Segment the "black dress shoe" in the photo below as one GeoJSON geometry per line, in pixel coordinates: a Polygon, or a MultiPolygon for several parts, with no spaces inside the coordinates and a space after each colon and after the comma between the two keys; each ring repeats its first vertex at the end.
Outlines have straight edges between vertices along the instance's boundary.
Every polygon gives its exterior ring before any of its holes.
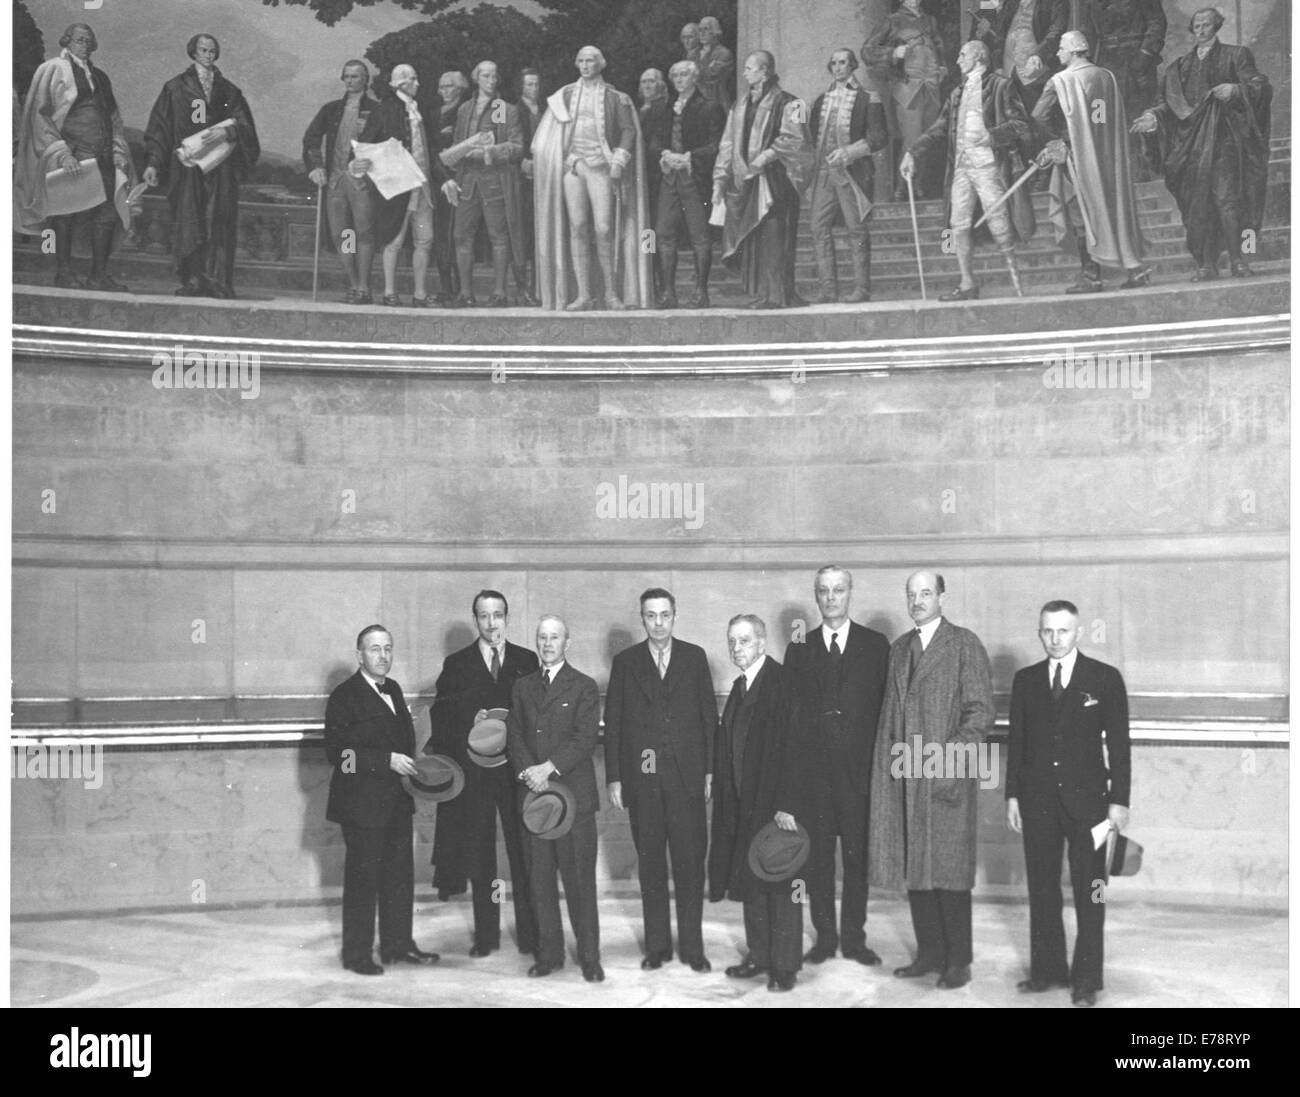
{"type": "Polygon", "coordinates": [[[382,975],[384,972],[384,968],[372,961],[374,960],[366,959],[352,963],[346,963],[342,966],[347,970],[362,975],[371,976],[382,975]]]}
{"type": "MultiPolygon", "coordinates": [[[[57,273],[52,284],[58,288],[86,288],[86,280],[70,272],[64,272],[62,273],[57,273]]],[[[178,290],[176,295],[181,295],[178,290]]]]}
{"type": "Polygon", "coordinates": [[[686,961],[693,972],[700,973],[710,972],[712,969],[710,961],[706,958],[702,956],[691,960],[686,961]]]}
{"type": "Polygon", "coordinates": [[[792,308],[801,308],[808,307],[811,303],[796,292],[791,292],[789,301],[785,307],[792,308]]]}
{"type": "Polygon", "coordinates": [[[1102,292],[1105,287],[1103,281],[1085,276],[1081,276],[1077,282],[1063,290],[1067,294],[1078,294],[1102,292]]]}
{"type": "Polygon", "coordinates": [[[853,304],[860,303],[866,303],[871,301],[871,295],[869,291],[863,290],[856,290],[843,299],[843,303],[853,304]]]}
{"type": "Polygon", "coordinates": [[[499,946],[475,943],[469,951],[470,958],[483,958],[488,956],[492,952],[496,950],[499,946]]]}
{"type": "Polygon", "coordinates": [[[805,962],[819,964],[834,957],[836,951],[835,947],[827,947],[820,944],[817,944],[806,953],[803,958],[805,962]]]}
{"type": "Polygon", "coordinates": [[[757,977],[766,973],[766,968],[756,964],[748,956],[741,964],[730,966],[725,969],[725,975],[732,978],[741,979],[748,979],[757,977]]]}
{"type": "Polygon", "coordinates": [[[1096,1005],[1096,991],[1092,989],[1086,989],[1076,988],[1072,993],[1071,998],[1072,1002],[1075,1006],[1086,1007],[1091,1007],[1096,1005]]]}
{"type": "Polygon", "coordinates": [[[237,296],[232,286],[214,283],[209,286],[209,295],[214,298],[221,299],[235,299],[237,296]]]}
{"type": "Polygon", "coordinates": [[[407,963],[419,965],[428,965],[436,963],[440,960],[439,954],[422,950],[413,945],[403,952],[389,955],[382,955],[381,959],[386,963],[407,963]]]}
{"type": "Polygon", "coordinates": [[[462,294],[453,300],[448,307],[453,308],[473,308],[478,307],[478,303],[474,297],[462,294]]]}
{"type": "Polygon", "coordinates": [[[554,970],[553,966],[542,962],[536,962],[528,970],[527,975],[530,977],[541,977],[548,976],[554,970]]]}
{"type": "Polygon", "coordinates": [[[373,304],[373,295],[368,291],[354,291],[352,303],[356,305],[368,305],[373,304]]]}
{"type": "Polygon", "coordinates": [[[969,289],[963,288],[960,285],[948,293],[943,294],[939,296],[938,300],[943,301],[961,301],[978,299],[980,296],[980,291],[978,285],[970,287],[969,289]]]}
{"type": "Polygon", "coordinates": [[[775,992],[787,992],[793,990],[796,982],[796,976],[792,973],[782,975],[776,974],[772,974],[769,978],[767,986],[768,991],[775,992]]]}
{"type": "Polygon", "coordinates": [[[502,308],[509,307],[510,303],[508,297],[504,294],[493,294],[489,299],[487,303],[487,307],[494,308],[502,308]]]}
{"type": "Polygon", "coordinates": [[[690,309],[707,309],[712,307],[708,292],[700,292],[694,298],[687,302],[686,307],[690,309]]]}
{"type": "Polygon", "coordinates": [[[1200,267],[1196,271],[1190,281],[1195,283],[1214,280],[1218,280],[1219,274],[1217,268],[1211,267],[1200,267]]]}
{"type": "Polygon", "coordinates": [[[776,303],[765,299],[758,299],[748,303],[745,307],[750,310],[767,310],[778,309],[783,307],[776,303]]]}
{"type": "Polygon", "coordinates": [[[895,969],[893,973],[898,978],[916,978],[927,974],[936,973],[942,970],[939,966],[932,963],[924,963],[918,960],[906,966],[895,969]]]}
{"type": "Polygon", "coordinates": [[[936,985],[943,989],[955,989],[966,985],[971,981],[970,965],[959,965],[945,969],[936,985]]]}
{"type": "Polygon", "coordinates": [[[93,291],[108,292],[129,292],[128,287],[105,274],[98,276],[91,276],[86,280],[85,287],[93,291]]]}
{"type": "Polygon", "coordinates": [[[672,959],[672,951],[660,952],[650,953],[645,956],[641,963],[642,970],[656,970],[660,968],[665,961],[672,959]]]}
{"type": "Polygon", "coordinates": [[[1120,289],[1130,289],[1143,287],[1151,284],[1152,267],[1136,268],[1129,272],[1127,278],[1121,285],[1120,289]]]}
{"type": "Polygon", "coordinates": [[[191,282],[183,284],[174,291],[174,295],[180,297],[199,297],[208,295],[207,289],[198,283],[191,282]]]}
{"type": "Polygon", "coordinates": [[[845,959],[849,959],[867,966],[876,966],[881,964],[881,957],[868,947],[864,946],[860,949],[846,952],[843,953],[845,959]]]}
{"type": "Polygon", "coordinates": [[[677,309],[679,306],[679,302],[676,296],[665,294],[657,303],[657,308],[665,310],[677,309]]]}
{"type": "Polygon", "coordinates": [[[1230,271],[1231,277],[1237,278],[1246,277],[1254,277],[1254,270],[1245,261],[1240,261],[1231,264],[1230,271]]]}
{"type": "Polygon", "coordinates": [[[605,974],[602,967],[599,962],[594,962],[582,965],[582,974],[584,979],[588,982],[603,982],[605,979],[605,974]]]}
{"type": "Polygon", "coordinates": [[[521,292],[516,298],[515,305],[521,307],[541,307],[541,301],[530,292],[521,292]]]}
{"type": "MultiPolygon", "coordinates": [[[[382,305],[389,307],[400,307],[402,303],[398,294],[384,294],[382,297],[382,305]]],[[[440,900],[447,901],[448,896],[440,891],[439,896],[440,900]]]]}
{"type": "Polygon", "coordinates": [[[815,303],[819,305],[826,305],[839,303],[839,299],[837,294],[823,292],[817,298],[815,303]]]}
{"type": "Polygon", "coordinates": [[[1065,979],[1057,980],[1047,980],[1031,978],[1016,983],[1016,989],[1021,993],[1042,993],[1052,989],[1070,987],[1069,981],[1065,979]]]}

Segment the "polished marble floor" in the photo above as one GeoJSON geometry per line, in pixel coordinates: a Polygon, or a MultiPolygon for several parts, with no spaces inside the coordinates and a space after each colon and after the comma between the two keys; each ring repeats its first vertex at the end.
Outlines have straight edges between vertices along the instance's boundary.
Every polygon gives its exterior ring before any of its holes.
{"type": "MultiPolygon", "coordinates": [[[[433,968],[392,967],[378,979],[346,973],[338,965],[340,907],[336,904],[114,915],[12,922],[11,926],[11,1004],[15,1006],[148,1007],[229,1006],[347,1007],[364,1006],[605,1006],[1067,1007],[1067,991],[1024,997],[1013,988],[1027,966],[1027,909],[1022,903],[976,902],[974,909],[975,960],[972,984],[955,991],[936,990],[931,978],[903,981],[891,977],[892,968],[909,960],[912,937],[906,902],[872,901],[869,916],[869,942],[884,958],[883,966],[869,969],[841,958],[804,969],[793,993],[769,994],[762,979],[741,984],[721,974],[743,951],[741,908],[735,903],[708,904],[705,911],[706,948],[715,971],[700,976],[676,961],[655,972],[640,971],[640,904],[635,893],[620,893],[601,901],[602,958],[608,979],[598,986],[585,983],[571,955],[565,968],[542,980],[524,977],[528,962],[511,945],[485,959],[469,959],[471,912],[467,900],[440,903],[428,895],[416,896],[416,940],[443,955],[433,968]]],[[[1284,913],[1250,913],[1210,907],[1116,903],[1107,911],[1107,988],[1098,1007],[1266,1007],[1287,1005],[1287,920],[1284,913]]]]}

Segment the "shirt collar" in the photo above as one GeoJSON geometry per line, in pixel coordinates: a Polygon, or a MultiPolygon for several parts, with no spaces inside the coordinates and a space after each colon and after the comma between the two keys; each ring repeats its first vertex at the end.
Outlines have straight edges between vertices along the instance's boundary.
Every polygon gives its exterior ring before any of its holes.
{"type": "Polygon", "coordinates": [[[840,649],[842,653],[846,646],[848,633],[851,626],[851,620],[846,619],[844,623],[837,629],[832,630],[824,621],[821,626],[822,638],[827,651],[829,648],[832,636],[838,636],[840,640],[840,649]]]}
{"type": "Polygon", "coordinates": [[[765,663],[767,658],[765,653],[761,655],[743,672],[746,679],[746,688],[747,690],[753,686],[754,680],[757,675],[765,663]]]}
{"type": "Polygon", "coordinates": [[[1198,45],[1196,49],[1199,58],[1203,59],[1218,41],[1217,36],[1203,47],[1198,45]]]}
{"type": "Polygon", "coordinates": [[[918,627],[924,647],[928,647],[943,619],[942,614],[926,624],[918,627]]]}
{"type": "MultiPolygon", "coordinates": [[[[477,642],[480,650],[486,659],[490,659],[491,652],[494,650],[494,646],[489,644],[480,637],[477,642]]],[[[503,661],[504,659],[506,641],[503,639],[499,644],[495,645],[495,650],[497,650],[503,661]]]]}
{"type": "MultiPolygon", "coordinates": [[[[659,650],[651,643],[647,639],[647,644],[651,657],[657,664],[659,657],[659,650]]],[[[671,636],[662,650],[665,657],[671,660],[673,641],[671,636]]]]}
{"type": "MultiPolygon", "coordinates": [[[[378,689],[379,681],[363,668],[360,668],[362,674],[369,684],[379,692],[378,689]]],[[[386,683],[391,680],[385,678],[386,683]]]]}
{"type": "Polygon", "coordinates": [[[565,666],[566,660],[562,660],[549,668],[544,666],[541,667],[542,672],[548,674],[551,682],[554,682],[560,670],[565,666]]]}
{"type": "Polygon", "coordinates": [[[1049,657],[1049,681],[1055,676],[1055,668],[1059,661],[1062,668],[1062,675],[1064,680],[1069,680],[1072,676],[1075,664],[1079,653],[1077,647],[1065,657],[1058,661],[1049,657]]]}

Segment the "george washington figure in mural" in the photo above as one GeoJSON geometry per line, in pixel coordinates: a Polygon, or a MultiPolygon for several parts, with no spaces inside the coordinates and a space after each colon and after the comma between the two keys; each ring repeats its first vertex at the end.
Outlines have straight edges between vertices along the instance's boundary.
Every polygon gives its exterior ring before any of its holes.
{"type": "Polygon", "coordinates": [[[533,141],[537,279],[543,308],[582,311],[603,307],[610,310],[650,307],[652,290],[650,252],[642,246],[650,222],[642,133],[633,100],[604,81],[605,57],[595,46],[584,46],[575,57],[580,79],[552,94],[533,141]]]}

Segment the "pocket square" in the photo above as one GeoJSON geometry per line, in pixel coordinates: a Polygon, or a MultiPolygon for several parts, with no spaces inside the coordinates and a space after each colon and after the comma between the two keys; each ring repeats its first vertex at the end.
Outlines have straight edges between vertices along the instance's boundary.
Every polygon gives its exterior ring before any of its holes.
{"type": "Polygon", "coordinates": [[[1085,701],[1083,703],[1084,707],[1090,707],[1098,705],[1100,703],[1098,698],[1094,698],[1091,694],[1085,692],[1083,696],[1085,701]]]}

